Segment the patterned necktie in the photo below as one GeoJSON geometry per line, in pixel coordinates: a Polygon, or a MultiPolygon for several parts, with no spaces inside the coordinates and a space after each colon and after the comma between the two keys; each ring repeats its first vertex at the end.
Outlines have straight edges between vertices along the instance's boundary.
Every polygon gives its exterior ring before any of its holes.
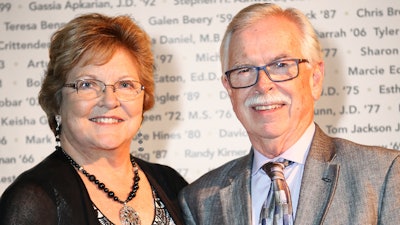
{"type": "Polygon", "coordinates": [[[262,166],[262,168],[268,175],[271,179],[271,186],[266,200],[263,205],[260,216],[260,225],[293,225],[292,205],[290,193],[289,188],[285,180],[283,169],[294,162],[286,160],[282,162],[269,162],[262,166]]]}

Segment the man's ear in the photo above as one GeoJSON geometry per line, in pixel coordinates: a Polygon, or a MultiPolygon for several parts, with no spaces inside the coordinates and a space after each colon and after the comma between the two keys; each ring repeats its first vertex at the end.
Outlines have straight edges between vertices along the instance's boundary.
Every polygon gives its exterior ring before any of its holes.
{"type": "Polygon", "coordinates": [[[322,61],[317,63],[313,66],[313,74],[311,78],[310,79],[310,85],[313,97],[316,102],[320,97],[322,92],[324,76],[324,62],[322,61]]]}
{"type": "Polygon", "coordinates": [[[232,90],[226,76],[224,75],[221,76],[221,81],[224,87],[227,91],[228,95],[231,96],[232,90]]]}

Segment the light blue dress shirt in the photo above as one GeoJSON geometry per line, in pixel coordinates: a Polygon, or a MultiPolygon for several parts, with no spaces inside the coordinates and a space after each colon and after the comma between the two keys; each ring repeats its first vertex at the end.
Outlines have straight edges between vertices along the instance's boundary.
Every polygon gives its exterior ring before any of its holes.
{"type": "Polygon", "coordinates": [[[285,177],[290,189],[293,209],[293,218],[295,218],[299,198],[302,176],[303,174],[305,161],[310,147],[315,130],[315,124],[311,122],[311,124],[297,142],[282,154],[274,159],[269,159],[254,149],[254,158],[252,167],[251,184],[252,214],[252,225],[258,225],[262,206],[267,197],[269,189],[270,189],[271,181],[267,174],[261,168],[264,164],[270,161],[275,161],[280,158],[286,159],[295,162],[284,170],[285,177]]]}

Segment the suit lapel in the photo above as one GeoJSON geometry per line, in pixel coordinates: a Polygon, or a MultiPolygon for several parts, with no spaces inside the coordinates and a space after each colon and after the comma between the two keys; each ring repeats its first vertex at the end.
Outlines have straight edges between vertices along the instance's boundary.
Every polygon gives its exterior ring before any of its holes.
{"type": "Polygon", "coordinates": [[[302,181],[300,194],[295,221],[295,225],[307,224],[322,224],[331,202],[333,198],[336,187],[339,174],[339,165],[335,164],[335,149],[329,137],[322,133],[322,132],[318,126],[316,126],[316,130],[313,141],[305,165],[302,181]]]}
{"type": "Polygon", "coordinates": [[[229,185],[224,188],[220,190],[220,195],[222,210],[224,220],[224,224],[236,225],[251,224],[251,209],[250,184],[252,160],[253,156],[252,150],[243,160],[239,161],[235,168],[234,166],[228,175],[231,177],[229,185]]]}

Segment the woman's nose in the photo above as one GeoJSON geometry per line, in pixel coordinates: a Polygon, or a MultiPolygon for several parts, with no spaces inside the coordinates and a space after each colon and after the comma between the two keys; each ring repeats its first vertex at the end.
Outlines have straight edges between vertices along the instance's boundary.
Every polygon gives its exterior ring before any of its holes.
{"type": "Polygon", "coordinates": [[[101,99],[100,102],[102,106],[106,106],[108,108],[115,108],[119,106],[120,105],[120,101],[119,100],[114,86],[110,85],[106,85],[102,93],[101,99]]]}

